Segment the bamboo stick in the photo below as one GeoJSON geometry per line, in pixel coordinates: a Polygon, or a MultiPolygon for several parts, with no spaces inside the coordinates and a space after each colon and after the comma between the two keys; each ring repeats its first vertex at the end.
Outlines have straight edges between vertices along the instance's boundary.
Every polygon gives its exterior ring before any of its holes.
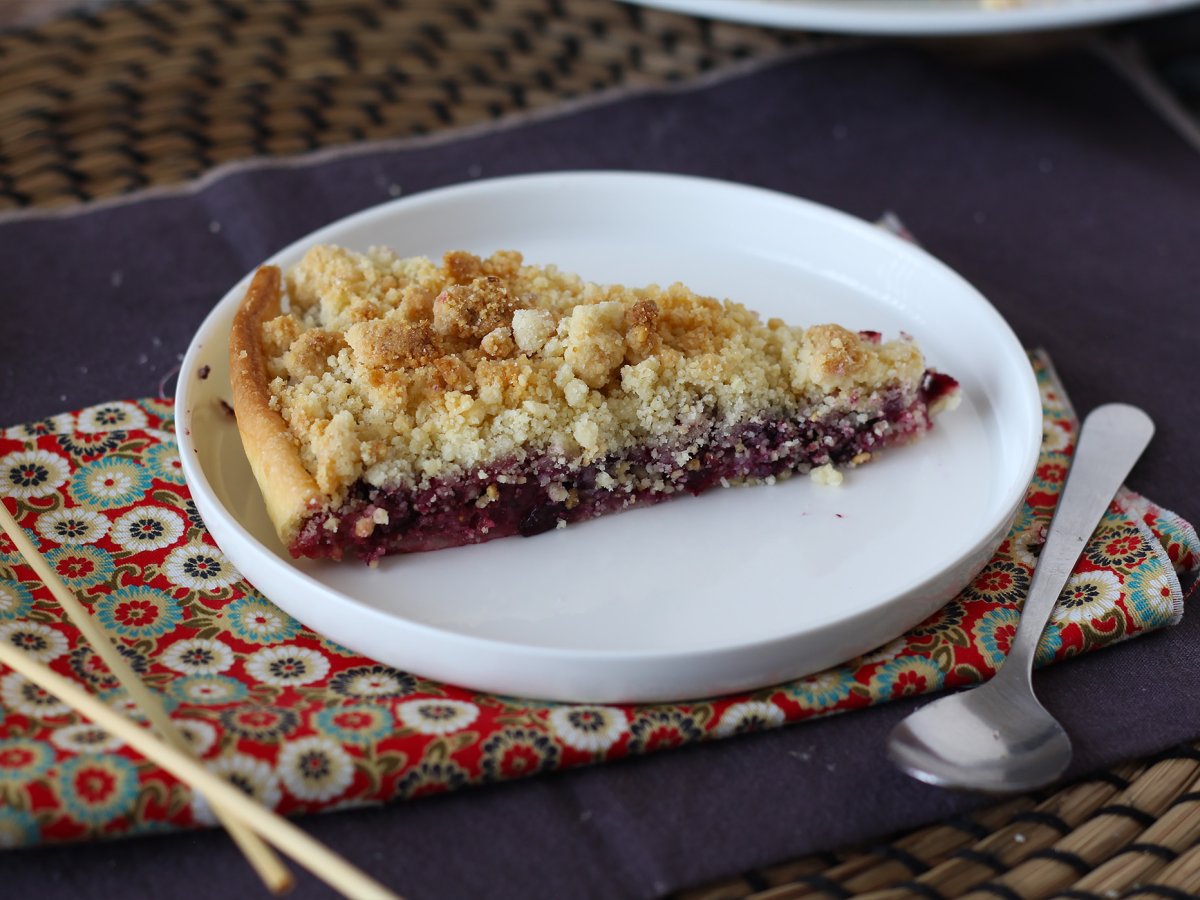
{"type": "Polygon", "coordinates": [[[206,768],[191,756],[171,746],[74,683],[10,644],[0,643],[0,662],[18,672],[130,746],[223,808],[279,850],[345,896],[356,900],[403,900],[291,823],[267,809],[206,768]]]}
{"type": "MultiPolygon", "coordinates": [[[[40,579],[51,591],[69,618],[119,681],[159,735],[178,750],[189,752],[186,740],[155,696],[138,677],[126,660],[117,650],[105,631],[67,587],[38,551],[4,505],[0,501],[0,524],[40,579]]],[[[210,802],[213,813],[234,841],[270,892],[277,895],[287,892],[293,885],[292,875],[275,853],[252,832],[226,812],[219,803],[210,802]]]]}

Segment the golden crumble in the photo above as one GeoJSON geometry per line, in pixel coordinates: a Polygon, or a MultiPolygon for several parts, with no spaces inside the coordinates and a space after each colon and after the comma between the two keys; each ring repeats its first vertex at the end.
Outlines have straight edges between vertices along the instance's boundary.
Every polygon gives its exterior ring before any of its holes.
{"type": "MultiPolygon", "coordinates": [[[[816,416],[836,399],[840,411],[877,411],[882,393],[899,385],[915,393],[926,368],[919,350],[907,339],[878,343],[835,325],[793,327],[774,319],[767,323],[738,303],[699,296],[680,284],[637,288],[589,283],[551,266],[528,265],[512,250],[481,258],[462,251],[447,253],[440,264],[375,248],[363,254],[332,246],[314,246],[286,276],[287,310],[263,322],[259,336],[272,404],[298,445],[300,459],[323,493],[337,502],[360,478],[371,485],[419,487],[503,460],[543,454],[588,465],[636,446],[674,445],[694,428],[745,423],[767,412],[816,416]]],[[[681,469],[697,464],[694,448],[677,452],[681,469]]],[[[617,472],[599,472],[598,485],[612,483],[617,472]]]]}

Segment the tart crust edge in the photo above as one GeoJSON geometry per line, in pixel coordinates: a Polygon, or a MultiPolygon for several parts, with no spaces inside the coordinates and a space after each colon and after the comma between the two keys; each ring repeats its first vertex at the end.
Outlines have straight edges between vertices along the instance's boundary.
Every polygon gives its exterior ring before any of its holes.
{"type": "Polygon", "coordinates": [[[261,339],[263,322],[280,315],[281,270],[274,266],[260,266],[236,312],[230,333],[230,377],[235,415],[243,446],[266,505],[268,515],[285,546],[291,547],[306,517],[324,506],[326,500],[314,479],[303,464],[295,440],[282,416],[272,406],[261,339]]]}

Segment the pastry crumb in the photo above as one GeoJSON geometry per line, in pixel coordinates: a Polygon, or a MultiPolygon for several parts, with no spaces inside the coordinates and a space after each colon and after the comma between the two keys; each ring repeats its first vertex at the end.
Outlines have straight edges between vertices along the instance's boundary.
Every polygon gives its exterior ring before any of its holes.
{"type": "Polygon", "coordinates": [[[929,411],[931,415],[935,415],[956,409],[962,403],[962,395],[961,390],[952,390],[941,396],[929,405],[929,411]]]}
{"type": "Polygon", "coordinates": [[[821,466],[813,468],[810,473],[810,478],[814,483],[825,486],[837,486],[843,483],[844,475],[831,464],[826,464],[821,466]]]}

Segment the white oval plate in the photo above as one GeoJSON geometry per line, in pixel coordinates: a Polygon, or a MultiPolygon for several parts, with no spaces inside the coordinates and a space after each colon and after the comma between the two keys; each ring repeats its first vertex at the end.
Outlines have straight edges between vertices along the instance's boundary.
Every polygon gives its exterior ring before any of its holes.
{"type": "Polygon", "coordinates": [[[767,316],[916,335],[931,364],[961,380],[965,400],[917,444],[888,452],[829,489],[802,477],[777,485],[719,491],[610,516],[539,536],[385,559],[380,566],[292,560],[278,544],[223,399],[229,398],[227,352],[230,323],[250,276],[234,287],[202,324],[184,360],[177,397],[179,440],[188,486],[215,540],[246,577],[272,601],[315,630],[375,660],[430,677],[491,692],[579,702],[652,701],[708,696],[775,683],[813,672],[876,647],[923,619],[966,584],[1002,540],[1033,472],[1041,435],[1041,406],[1027,357],[1001,316],[968,283],[926,253],[860,220],[794,197],[731,183],[669,175],[584,172],[502,178],[433,191],[375,207],[328,226],[275,254],[270,263],[291,266],[315,242],[389,246],[404,255],[519,248],[529,262],[557,265],[593,281],[633,284],[684,282],[701,293],[738,299],[767,316]]]}
{"type": "Polygon", "coordinates": [[[1198,5],[1197,0],[1014,0],[991,2],[984,0],[626,0],[628,2],[697,16],[771,26],[835,32],[887,35],[961,35],[1035,31],[1079,27],[1170,12],[1198,5]]]}

